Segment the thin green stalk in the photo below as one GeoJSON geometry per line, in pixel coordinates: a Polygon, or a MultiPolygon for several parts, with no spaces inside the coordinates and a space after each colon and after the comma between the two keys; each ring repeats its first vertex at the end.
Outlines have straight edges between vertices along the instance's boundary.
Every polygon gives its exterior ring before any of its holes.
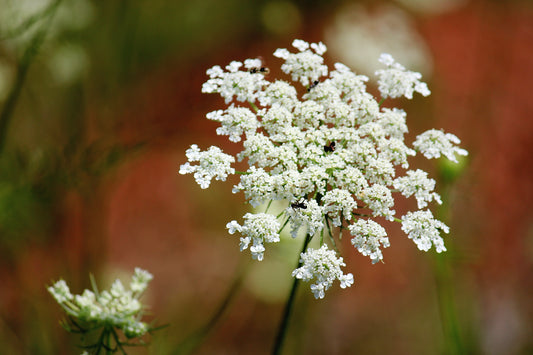
{"type": "MultiPolygon", "coordinates": [[[[296,292],[300,281],[298,278],[294,278],[287,302],[286,301],[285,307],[281,321],[279,326],[274,345],[272,353],[274,355],[280,355],[282,348],[286,335],[288,327],[288,323],[294,303],[296,292]]],[[[299,268],[302,264],[300,260],[300,255],[306,251],[309,243],[311,239],[311,235],[308,234],[305,240],[300,254],[298,254],[298,259],[297,268],[299,268]]]]}
{"type": "Polygon", "coordinates": [[[17,37],[21,35],[40,21],[54,12],[59,2],[59,1],[51,4],[47,7],[33,15],[24,20],[21,24],[10,30],[6,31],[7,33],[0,35],[0,40],[5,40],[17,37]]]}
{"type": "Polygon", "coordinates": [[[461,340],[459,325],[456,312],[456,306],[449,262],[447,258],[441,255],[437,255],[435,259],[434,270],[439,309],[444,336],[445,353],[455,355],[466,354],[463,344],[461,340]]]}
{"type": "MultiPolygon", "coordinates": [[[[458,355],[470,353],[464,346],[461,337],[461,330],[457,315],[457,309],[453,279],[454,277],[449,255],[435,255],[433,269],[435,279],[437,295],[437,299],[444,338],[444,352],[447,354],[458,355]]],[[[449,197],[451,186],[451,182],[446,182],[443,178],[444,182],[441,195],[443,202],[437,213],[438,218],[444,221],[449,219],[448,214],[450,210],[449,197]]],[[[453,252],[452,245],[449,245],[450,252],[453,252]]]]}
{"type": "Polygon", "coordinates": [[[117,333],[116,332],[114,328],[112,328],[112,333],[114,340],[116,344],[116,348],[121,351],[123,355],[127,355],[121,343],[117,333]]]}
{"type": "Polygon", "coordinates": [[[202,343],[218,323],[229,306],[240,287],[245,275],[246,270],[240,267],[238,273],[227,293],[218,307],[206,324],[182,341],[178,345],[171,353],[175,355],[184,355],[193,353],[202,343]]]}
{"type": "Polygon", "coordinates": [[[104,346],[106,349],[106,354],[113,354],[114,351],[112,350],[111,343],[111,335],[110,331],[106,328],[105,327],[106,334],[105,338],[105,342],[104,346]]]}
{"type": "Polygon", "coordinates": [[[0,153],[3,151],[7,134],[8,126],[18,100],[30,66],[43,43],[57,8],[61,0],[57,0],[50,8],[50,12],[49,17],[32,39],[31,42],[24,52],[18,66],[14,85],[11,90],[7,98],[4,106],[0,115],[0,153]]]}

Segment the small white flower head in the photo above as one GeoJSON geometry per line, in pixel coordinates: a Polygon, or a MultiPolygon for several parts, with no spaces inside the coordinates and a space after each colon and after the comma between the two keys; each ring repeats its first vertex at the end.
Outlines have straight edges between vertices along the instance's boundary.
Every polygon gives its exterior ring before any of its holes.
{"type": "Polygon", "coordinates": [[[79,309],[77,316],[81,319],[97,319],[102,314],[103,310],[101,305],[97,301],[95,293],[87,289],[83,291],[82,295],[75,295],[75,302],[79,309]]]}
{"type": "Polygon", "coordinates": [[[283,106],[279,104],[273,104],[264,114],[262,118],[262,123],[269,135],[274,136],[278,135],[281,137],[283,137],[287,130],[291,128],[295,118],[290,110],[283,106]]]}
{"type": "Polygon", "coordinates": [[[318,165],[312,164],[308,164],[310,165],[304,168],[300,174],[303,193],[307,194],[315,191],[323,195],[326,191],[327,183],[330,177],[325,167],[318,165]]]}
{"type": "Polygon", "coordinates": [[[292,108],[299,103],[296,89],[290,84],[286,82],[281,80],[277,80],[266,87],[264,91],[260,92],[258,99],[260,104],[264,107],[267,106],[272,106],[275,104],[279,104],[281,107],[292,108]]]}
{"type": "Polygon", "coordinates": [[[246,59],[244,62],[244,67],[249,70],[256,68],[258,68],[262,66],[262,62],[261,59],[257,58],[253,58],[255,59],[246,59]]]}
{"type": "Polygon", "coordinates": [[[334,86],[342,91],[343,95],[343,101],[347,102],[352,101],[357,101],[362,95],[366,93],[366,82],[370,79],[366,76],[362,75],[357,75],[351,71],[348,67],[341,63],[335,63],[334,67],[337,70],[330,72],[331,82],[334,86]]]}
{"type": "Polygon", "coordinates": [[[348,227],[350,233],[354,236],[351,240],[353,246],[364,256],[370,256],[373,264],[383,260],[383,255],[380,248],[381,246],[385,248],[390,246],[385,229],[377,223],[371,220],[366,220],[360,219],[348,227]]]}
{"type": "MultiPolygon", "coordinates": [[[[409,148],[404,144],[403,140],[397,138],[391,137],[393,138],[383,139],[378,142],[379,156],[380,158],[391,162],[393,166],[401,165],[402,168],[407,169],[409,166],[408,160],[408,156],[412,156],[417,155],[415,151],[409,148]]],[[[392,177],[394,173],[391,171],[388,176],[392,177]]],[[[391,180],[388,180],[389,185],[391,180]]]]}
{"type": "Polygon", "coordinates": [[[389,136],[403,140],[404,134],[408,132],[408,128],[406,122],[406,112],[403,110],[395,108],[391,109],[387,108],[383,108],[381,112],[377,116],[376,122],[381,126],[385,134],[389,136]]]}
{"type": "Polygon", "coordinates": [[[391,194],[391,190],[381,184],[375,184],[371,186],[364,189],[363,188],[361,200],[366,204],[369,209],[371,209],[374,216],[383,216],[389,220],[393,220],[393,217],[396,211],[389,209],[394,206],[394,200],[391,194]]]}
{"type": "Polygon", "coordinates": [[[427,177],[428,174],[424,171],[418,169],[415,171],[411,170],[407,171],[407,176],[397,178],[394,182],[394,187],[400,191],[406,198],[414,195],[417,201],[418,207],[420,209],[427,207],[428,203],[434,200],[441,205],[442,203],[440,196],[436,192],[432,192],[435,186],[435,180],[427,177]]]}
{"type": "Polygon", "coordinates": [[[291,53],[286,49],[278,49],[274,52],[274,56],[284,59],[285,61],[281,68],[284,73],[291,74],[293,81],[298,81],[305,86],[309,86],[316,81],[318,81],[320,77],[327,76],[328,72],[327,66],[323,64],[323,59],[322,55],[326,50],[326,46],[321,43],[315,44],[314,42],[310,47],[308,43],[302,40],[293,40],[293,46],[299,50],[299,53],[291,53]]]}
{"type": "Polygon", "coordinates": [[[328,216],[331,220],[334,226],[339,227],[343,224],[341,218],[347,221],[351,220],[353,211],[357,208],[357,204],[349,191],[341,189],[332,189],[334,190],[327,191],[322,200],[324,207],[324,211],[328,216]]]}
{"type": "Polygon", "coordinates": [[[130,321],[123,327],[124,335],[129,339],[143,336],[148,330],[148,326],[146,323],[138,321],[130,321]]]}
{"type": "Polygon", "coordinates": [[[413,146],[424,155],[428,159],[441,157],[443,155],[453,162],[457,162],[456,154],[464,156],[468,155],[468,151],[453,145],[461,143],[458,137],[450,133],[445,133],[441,130],[431,129],[417,136],[413,146]]]}
{"type": "Polygon", "coordinates": [[[238,231],[242,235],[240,249],[242,251],[248,248],[250,243],[253,243],[250,247],[252,258],[259,261],[263,260],[263,255],[265,250],[264,243],[276,243],[280,241],[279,230],[281,226],[275,216],[264,213],[252,214],[251,212],[244,215],[245,223],[241,226],[235,221],[229,222],[226,227],[231,235],[238,231]]]}
{"type": "Polygon", "coordinates": [[[354,166],[348,166],[342,170],[334,170],[333,175],[334,180],[331,184],[340,188],[347,190],[351,192],[356,196],[361,195],[361,191],[368,186],[368,182],[361,171],[361,170],[354,166]]]}
{"type": "Polygon", "coordinates": [[[125,292],[126,290],[122,283],[119,279],[116,279],[112,285],[110,291],[111,296],[118,298],[122,296],[125,292]]]}
{"type": "Polygon", "coordinates": [[[70,290],[68,286],[64,280],[59,280],[52,286],[48,287],[48,290],[59,304],[62,304],[73,299],[74,298],[72,294],[71,295],[70,290]]]}
{"type": "Polygon", "coordinates": [[[228,175],[235,172],[234,168],[231,168],[231,163],[235,163],[235,159],[233,156],[223,153],[221,149],[215,146],[211,146],[207,151],[201,152],[197,145],[193,144],[186,152],[186,154],[188,161],[180,167],[179,173],[182,174],[194,173],[194,177],[196,181],[202,189],[208,188],[213,178],[220,180],[225,181],[228,175]],[[190,162],[199,162],[199,165],[191,165],[190,162]]]}
{"type": "Polygon", "coordinates": [[[420,250],[427,251],[434,245],[437,252],[440,253],[446,250],[443,240],[440,235],[440,231],[447,233],[449,233],[449,227],[442,222],[434,218],[430,210],[409,212],[404,216],[402,216],[402,230],[407,234],[409,239],[412,239],[420,250]]]}
{"type": "Polygon", "coordinates": [[[244,190],[245,197],[253,207],[257,207],[269,198],[273,193],[273,177],[262,168],[256,168],[255,166],[251,166],[247,174],[241,176],[240,182],[234,186],[232,192],[237,193],[244,190]]]}
{"type": "Polygon", "coordinates": [[[324,228],[324,209],[315,200],[301,201],[294,200],[291,204],[285,211],[289,218],[291,229],[291,237],[296,238],[301,227],[303,226],[307,227],[307,234],[311,235],[315,235],[316,233],[324,228]]]}
{"type": "Polygon", "coordinates": [[[130,289],[134,292],[143,292],[145,291],[147,287],[149,282],[153,279],[153,275],[147,271],[140,268],[136,267],[134,271],[134,274],[130,283],[130,289]]]}
{"type": "MultiPolygon", "coordinates": [[[[242,65],[242,62],[233,61],[225,68],[227,71],[222,70],[221,66],[215,66],[207,70],[207,75],[211,78],[202,85],[202,93],[218,93],[225,99],[226,105],[234,99],[241,102],[254,102],[259,98],[259,93],[268,83],[262,74],[256,73],[252,73],[248,70],[244,71],[239,70],[242,65]]],[[[248,66],[252,62],[246,62],[248,66]]]]}
{"type": "Polygon", "coordinates": [[[366,163],[365,172],[365,176],[369,182],[383,186],[391,185],[395,174],[394,164],[389,160],[389,156],[384,154],[377,157],[368,157],[366,163]]]}
{"type": "Polygon", "coordinates": [[[309,281],[315,279],[315,282],[310,287],[316,299],[321,299],[325,297],[325,292],[333,285],[334,280],[339,280],[341,288],[350,287],[354,281],[352,273],[344,274],[340,267],[346,266],[342,257],[337,257],[333,250],[328,250],[327,246],[323,245],[320,249],[315,249],[309,248],[305,253],[301,253],[300,258],[301,267],[297,268],[292,272],[292,276],[303,281],[309,281]]]}
{"type": "Polygon", "coordinates": [[[406,70],[402,65],[394,61],[393,57],[389,54],[384,53],[380,56],[379,61],[388,67],[384,69],[377,70],[375,74],[379,76],[379,90],[383,98],[391,97],[392,98],[397,98],[403,96],[409,99],[413,99],[413,92],[418,92],[424,96],[431,95],[426,83],[419,81],[423,76],[419,73],[406,70]]]}
{"type": "Polygon", "coordinates": [[[229,136],[229,140],[233,142],[240,142],[242,134],[251,135],[256,131],[259,125],[256,115],[249,109],[244,107],[236,107],[232,105],[226,110],[219,110],[208,113],[206,117],[211,120],[220,122],[222,127],[218,127],[216,131],[218,135],[225,135],[229,136]]]}

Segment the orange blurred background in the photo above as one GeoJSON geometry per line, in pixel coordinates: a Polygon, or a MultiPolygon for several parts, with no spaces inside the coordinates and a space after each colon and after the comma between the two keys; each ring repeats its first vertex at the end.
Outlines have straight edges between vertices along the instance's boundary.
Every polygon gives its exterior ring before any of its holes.
{"type": "Polygon", "coordinates": [[[439,258],[433,252],[423,253],[396,227],[389,230],[391,247],[384,250],[385,263],[373,265],[343,241],[346,272],[353,272],[356,283],[349,289],[332,288],[324,300],[315,300],[305,284],[299,289],[284,354],[439,354],[454,351],[467,354],[533,354],[533,94],[533,3],[529,1],[406,0],[388,1],[292,1],[284,0],[114,1],[64,0],[51,10],[54,1],[0,0],[0,259],[0,346],[5,354],[78,354],[78,339],[60,328],[61,310],[44,287],[63,277],[76,294],[89,286],[89,272],[105,287],[118,277],[127,279],[136,265],[150,271],[155,277],[144,299],[157,323],[170,325],[154,334],[148,348],[133,348],[131,354],[270,354],[297,258],[298,248],[279,249],[259,264],[238,250],[238,237],[228,234],[225,225],[250,210],[242,195],[231,194],[232,181],[214,182],[208,190],[201,190],[192,177],[177,174],[186,149],[195,142],[202,150],[214,144],[233,154],[240,148],[215,134],[216,124],[205,119],[205,113],[224,107],[222,98],[200,93],[208,68],[262,55],[274,78],[280,74],[280,60],[271,56],[276,48],[289,48],[293,38],[326,43],[328,64],[340,61],[375,81],[373,74],[379,53],[388,52],[409,69],[421,71],[433,94],[390,103],[408,111],[409,142],[426,129],[437,128],[456,134],[471,155],[455,170],[439,162],[416,161],[438,178],[437,188],[446,200],[445,208],[433,208],[452,229],[445,241],[449,251],[439,258]],[[444,324],[448,315],[456,324],[458,348],[450,347],[444,324]],[[443,312],[443,302],[453,314],[443,312]]]}

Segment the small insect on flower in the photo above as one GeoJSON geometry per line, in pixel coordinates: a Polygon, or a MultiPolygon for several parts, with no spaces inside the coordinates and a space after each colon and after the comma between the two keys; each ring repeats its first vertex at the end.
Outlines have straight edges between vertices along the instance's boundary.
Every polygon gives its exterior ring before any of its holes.
{"type": "Polygon", "coordinates": [[[250,69],[250,73],[261,73],[266,75],[271,71],[266,67],[255,67],[250,69]]]}
{"type": "Polygon", "coordinates": [[[316,80],[308,87],[307,91],[309,92],[320,83],[318,80],[316,80]]]}
{"type": "Polygon", "coordinates": [[[257,66],[253,67],[249,69],[249,72],[253,74],[258,73],[265,75],[269,74],[270,71],[268,67],[265,66],[262,56],[257,58],[261,63],[261,64],[257,66]]]}
{"type": "Polygon", "coordinates": [[[302,199],[301,201],[293,203],[291,203],[291,207],[294,209],[306,209],[307,207],[306,202],[305,204],[305,199],[302,199]]]}
{"type": "Polygon", "coordinates": [[[336,145],[334,141],[333,141],[328,145],[324,146],[324,151],[327,152],[333,152],[335,149],[335,145],[336,145]]]}

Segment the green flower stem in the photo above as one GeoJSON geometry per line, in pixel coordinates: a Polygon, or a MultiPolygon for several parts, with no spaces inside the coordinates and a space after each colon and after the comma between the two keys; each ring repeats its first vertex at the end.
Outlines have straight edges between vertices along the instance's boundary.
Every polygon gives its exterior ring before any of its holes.
{"type": "Polygon", "coordinates": [[[121,343],[119,338],[114,328],[112,328],[112,334],[116,344],[117,350],[120,350],[123,355],[127,355],[123,347],[122,348],[122,343],[121,343]]]}
{"type": "MultiPolygon", "coordinates": [[[[272,353],[274,355],[278,355],[281,353],[282,347],[287,331],[288,327],[288,323],[294,303],[296,292],[301,279],[296,278],[295,277],[292,286],[283,314],[282,318],[275,341],[272,353]]],[[[297,268],[301,267],[302,263],[300,261],[300,254],[305,252],[311,239],[311,235],[308,234],[304,242],[301,253],[298,254],[298,259],[297,268]]]]}

